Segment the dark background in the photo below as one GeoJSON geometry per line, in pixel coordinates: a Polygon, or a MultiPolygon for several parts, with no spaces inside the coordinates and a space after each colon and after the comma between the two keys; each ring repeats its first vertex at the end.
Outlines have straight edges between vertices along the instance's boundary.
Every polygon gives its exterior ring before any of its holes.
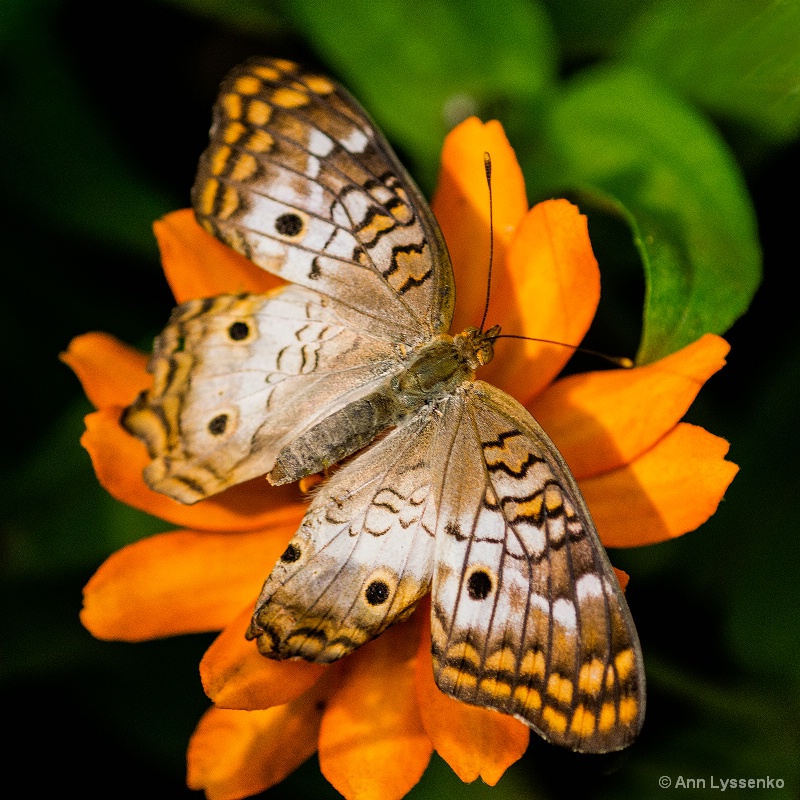
{"type": "MultiPolygon", "coordinates": [[[[72,374],[56,358],[75,334],[102,329],[145,349],[168,317],[172,301],[161,273],[150,222],[172,209],[185,207],[219,81],[231,66],[253,54],[288,56],[342,78],[292,14],[292,4],[73,0],[19,0],[0,10],[0,243],[4,383],[2,421],[2,677],[3,717],[12,742],[7,751],[7,782],[48,797],[70,788],[87,797],[196,797],[184,785],[185,744],[206,705],[196,668],[211,635],[132,645],[94,641],[78,622],[81,588],[106,556],[124,544],[168,526],[111,500],[97,484],[79,441],[83,415],[91,409],[72,374]]],[[[755,207],[764,258],[764,281],[749,311],[725,335],[733,346],[727,367],[705,387],[688,418],[731,442],[730,458],[742,467],[715,517],[698,531],[661,545],[611,556],[632,575],[628,596],[640,634],[648,673],[648,719],[639,741],[626,753],[599,758],[563,753],[533,738],[527,754],[495,787],[463,786],[437,756],[412,797],[559,797],[573,791],[588,797],[652,797],[659,777],[782,777],[782,796],[800,796],[800,684],[797,410],[800,397],[800,330],[796,313],[798,144],[795,134],[772,140],[710,113],[712,122],[727,140],[742,169],[755,207]]],[[[589,208],[590,228],[602,270],[612,264],[603,311],[589,343],[614,352],[635,353],[643,278],[620,265],[639,263],[623,223],[589,208]]],[[[558,38],[562,76],[610,56],[603,35],[576,24],[560,2],[546,2],[558,38]]],[[[267,796],[336,797],[313,760],[267,796]]],[[[415,173],[424,187],[431,187],[435,175],[415,173]]],[[[400,152],[414,172],[414,153],[400,152]]]]}

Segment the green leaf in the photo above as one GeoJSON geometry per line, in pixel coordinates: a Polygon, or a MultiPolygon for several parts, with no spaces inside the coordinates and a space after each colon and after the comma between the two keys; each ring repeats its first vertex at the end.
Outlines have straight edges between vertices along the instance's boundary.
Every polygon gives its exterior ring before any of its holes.
{"type": "Polygon", "coordinates": [[[783,0],[745,0],[733,3],[711,2],[699,3],[694,0],[662,0],[651,7],[635,24],[621,45],[621,57],[657,76],[714,113],[756,128],[774,140],[785,141],[794,137],[800,128],[800,3],[783,0]]]}
{"type": "Polygon", "coordinates": [[[643,7],[647,7],[652,4],[652,0],[540,0],[548,12],[559,39],[560,48],[568,58],[584,58],[608,55],[616,49],[620,37],[629,27],[632,19],[638,15],[643,7]]]}
{"type": "Polygon", "coordinates": [[[724,333],[747,308],[760,279],[760,254],[753,210],[738,168],[715,130],[689,107],[643,74],[619,68],[593,72],[572,82],[554,102],[543,124],[544,148],[535,160],[527,155],[529,186],[542,195],[565,190],[577,191],[589,199],[614,208],[628,220],[645,269],[646,291],[642,339],[637,359],[640,363],[655,360],[688,344],[706,332],[724,333]]]}
{"type": "Polygon", "coordinates": [[[360,0],[332,3],[321,0],[286,0],[283,4],[302,32],[335,68],[346,85],[394,141],[418,160],[419,173],[430,179],[436,174],[443,137],[450,127],[472,113],[485,115],[488,109],[521,97],[531,98],[540,95],[550,83],[555,69],[552,36],[546,16],[534,2],[519,0],[501,0],[464,3],[452,0],[436,3],[420,3],[404,0],[388,3],[360,0]]]}

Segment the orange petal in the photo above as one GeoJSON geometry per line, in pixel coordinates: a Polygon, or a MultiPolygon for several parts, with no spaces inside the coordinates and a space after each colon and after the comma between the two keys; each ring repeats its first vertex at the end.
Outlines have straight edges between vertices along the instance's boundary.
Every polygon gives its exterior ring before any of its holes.
{"type": "Polygon", "coordinates": [[[243,605],[255,596],[297,527],[298,520],[278,523],[272,529],[248,533],[199,533],[191,531],[176,531],[146,538],[121,549],[109,557],[90,580],[84,590],[84,606],[81,617],[83,623],[97,638],[130,641],[138,641],[173,635],[222,629],[239,613],[243,605]]]}
{"type": "Polygon", "coordinates": [[[97,408],[113,405],[129,405],[152,381],[152,377],[146,370],[148,356],[107,334],[99,332],[91,332],[74,338],[66,351],[59,358],[74,371],[80,381],[89,400],[97,408]]]}
{"type": "Polygon", "coordinates": [[[630,576],[624,571],[612,566],[612,568],[616,576],[622,590],[625,591],[630,580],[630,576]]]}
{"type": "MultiPolygon", "coordinates": [[[[200,664],[200,674],[206,694],[214,701],[217,707],[243,710],[264,709],[284,704],[297,698],[314,685],[327,668],[323,665],[310,663],[299,659],[282,661],[272,660],[260,654],[255,643],[246,639],[245,634],[251,619],[255,605],[255,596],[215,640],[206,652],[200,664]]],[[[263,582],[268,572],[262,575],[263,582]]],[[[285,548],[285,540],[280,547],[285,548]]],[[[276,561],[280,550],[275,555],[276,561]]]]}
{"type": "Polygon", "coordinates": [[[463,782],[471,782],[481,777],[485,783],[494,786],[508,767],[523,755],[528,745],[530,728],[509,716],[460,702],[441,692],[434,682],[430,638],[430,616],[420,608],[419,615],[424,616],[416,670],[416,688],[423,725],[436,750],[463,782]]]}
{"type": "Polygon", "coordinates": [[[154,231],[159,244],[164,272],[177,302],[181,303],[191,299],[217,296],[221,294],[262,293],[285,283],[224,244],[200,227],[190,209],[183,209],[169,214],[154,223],[154,231]]]}
{"type": "Polygon", "coordinates": [[[255,530],[273,524],[275,511],[289,505],[299,524],[300,517],[299,494],[295,487],[270,487],[264,478],[255,479],[191,506],[184,505],[166,496],[153,491],[143,482],[142,473],[149,460],[144,444],[126,432],[119,424],[122,407],[107,407],[85,417],[86,430],[80,442],[89,453],[98,479],[107,491],[122,502],[178,525],[203,530],[230,531],[255,530]]]}
{"type": "MultiPolygon", "coordinates": [[[[528,209],[523,175],[515,155],[499,122],[491,121],[484,124],[474,117],[464,121],[449,133],[444,144],[438,186],[432,201],[432,207],[442,229],[452,259],[456,279],[457,299],[453,330],[460,331],[470,325],[479,326],[484,309],[489,263],[489,202],[484,161],[484,152],[491,154],[494,228],[494,262],[498,287],[493,284],[492,299],[498,303],[506,290],[503,269],[505,254],[518,224],[528,209]]],[[[498,320],[492,315],[490,323],[498,320]]]]}
{"type": "MultiPolygon", "coordinates": [[[[506,261],[507,285],[501,287],[493,281],[492,292],[505,299],[501,317],[488,319],[488,325],[500,322],[505,333],[552,340],[568,344],[580,344],[596,312],[600,294],[599,270],[589,240],[586,218],[567,200],[550,200],[534,206],[523,219],[511,244],[506,261]]],[[[571,349],[537,342],[507,340],[495,344],[495,358],[481,373],[480,377],[512,393],[521,402],[526,403],[552,381],[572,355],[571,349]]]]}
{"type": "Polygon", "coordinates": [[[433,748],[423,728],[414,687],[415,660],[420,622],[413,617],[409,622],[392,627],[378,638],[347,657],[345,676],[337,689],[331,696],[322,721],[319,742],[320,767],[326,778],[348,800],[399,800],[419,781],[429,761],[433,748]]]}
{"type": "Polygon", "coordinates": [[[655,543],[679,536],[696,528],[712,516],[738,469],[736,465],[723,459],[729,447],[727,442],[697,426],[681,423],[649,451],[628,466],[581,482],[580,486],[605,547],[631,547],[655,543]]]}
{"type": "Polygon", "coordinates": [[[207,800],[236,800],[256,794],[282,781],[315,752],[325,695],[327,687],[322,682],[293,702],[265,710],[245,711],[212,708],[202,718],[189,744],[187,756],[187,783],[190,788],[205,791],[207,800]]]}
{"type": "Polygon", "coordinates": [[[551,437],[578,479],[588,478],[630,463],[651,447],[677,424],[689,407],[705,381],[723,366],[730,345],[718,336],[707,334],[694,343],[655,363],[629,370],[620,369],[574,375],[557,381],[530,404],[530,411],[551,437]]]}

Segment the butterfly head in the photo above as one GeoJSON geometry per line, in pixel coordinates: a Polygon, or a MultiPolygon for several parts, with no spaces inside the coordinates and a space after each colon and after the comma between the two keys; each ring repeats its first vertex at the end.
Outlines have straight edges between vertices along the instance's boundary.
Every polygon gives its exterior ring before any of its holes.
{"type": "Polygon", "coordinates": [[[493,357],[493,345],[500,332],[500,325],[495,325],[486,332],[474,327],[469,327],[454,337],[454,344],[459,353],[468,364],[472,370],[476,370],[480,367],[489,363],[493,357]]]}

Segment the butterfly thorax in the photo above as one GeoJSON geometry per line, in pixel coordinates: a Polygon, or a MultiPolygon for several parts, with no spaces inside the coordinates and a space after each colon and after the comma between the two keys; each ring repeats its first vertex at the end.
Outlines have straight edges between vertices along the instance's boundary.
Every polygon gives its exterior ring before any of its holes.
{"type": "Polygon", "coordinates": [[[275,485],[284,484],[321,471],[368,445],[383,431],[399,424],[426,405],[435,408],[440,401],[456,392],[461,385],[474,379],[476,370],[490,361],[493,355],[493,342],[501,329],[498,325],[485,332],[475,328],[468,328],[455,336],[441,334],[410,353],[404,367],[371,393],[346,405],[306,431],[281,451],[267,478],[275,485]]]}
{"type": "Polygon", "coordinates": [[[454,336],[442,334],[420,348],[405,369],[393,381],[393,389],[408,402],[411,410],[415,410],[424,402],[431,402],[451,394],[463,383],[474,379],[476,370],[491,361],[493,354],[493,342],[500,329],[497,325],[487,333],[471,327],[454,336]]]}

